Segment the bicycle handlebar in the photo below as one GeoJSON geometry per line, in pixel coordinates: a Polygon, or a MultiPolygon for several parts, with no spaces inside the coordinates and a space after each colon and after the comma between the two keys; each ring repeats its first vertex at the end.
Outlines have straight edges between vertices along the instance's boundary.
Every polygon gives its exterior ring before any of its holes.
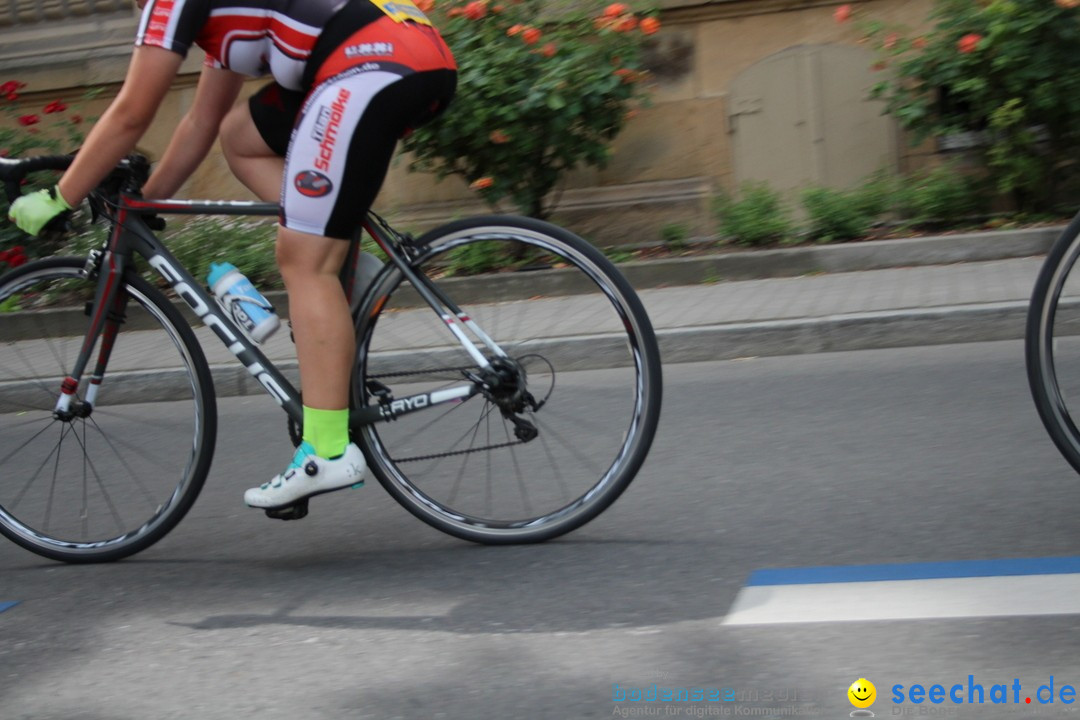
{"type": "Polygon", "coordinates": [[[0,158],[0,179],[3,183],[9,203],[13,203],[21,194],[21,182],[29,173],[44,170],[66,170],[73,162],[75,156],[69,155],[60,156],[40,156],[18,159],[0,158]]]}

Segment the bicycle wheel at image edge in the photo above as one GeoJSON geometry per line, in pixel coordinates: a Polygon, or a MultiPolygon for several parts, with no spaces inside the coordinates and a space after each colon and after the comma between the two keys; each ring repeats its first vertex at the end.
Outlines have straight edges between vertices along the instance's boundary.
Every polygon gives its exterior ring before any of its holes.
{"type": "MultiPolygon", "coordinates": [[[[418,239],[419,256],[415,264],[508,354],[502,369],[522,381],[507,391],[527,399],[520,416],[537,428],[535,439],[518,440],[514,422],[485,394],[364,427],[358,436],[377,478],[397,501],[425,522],[454,536],[487,544],[540,542],[574,530],[597,516],[623,493],[645,460],[659,421],[662,387],[660,356],[652,326],[636,293],[603,254],[574,234],[544,222],[518,217],[482,217],[453,222],[418,239]],[[502,270],[462,279],[454,275],[488,268],[502,270]]],[[[379,276],[359,313],[357,378],[353,406],[375,405],[389,392],[395,399],[462,385],[475,363],[394,267],[379,276]]]]}
{"type": "Polygon", "coordinates": [[[1052,439],[1069,463],[1080,473],[1080,435],[1070,406],[1080,400],[1080,273],[1074,273],[1080,252],[1080,215],[1077,215],[1051,248],[1037,278],[1028,313],[1025,344],[1026,360],[1030,388],[1039,414],[1052,439]]]}
{"type": "MultiPolygon", "coordinates": [[[[84,258],[52,258],[25,265],[0,278],[0,464],[5,469],[0,484],[0,533],[29,550],[49,558],[70,562],[100,562],[116,560],[147,548],[170,531],[192,506],[205,480],[213,453],[216,434],[215,396],[209,368],[190,326],[164,295],[138,276],[126,277],[127,310],[94,405],[65,419],[53,415],[62,380],[68,375],[82,345],[89,320],[87,315],[98,281],[83,276],[84,258]],[[170,368],[148,372],[141,366],[140,352],[146,347],[174,347],[176,354],[170,368]]],[[[101,344],[97,342],[73,407],[81,408],[101,344]]]]}

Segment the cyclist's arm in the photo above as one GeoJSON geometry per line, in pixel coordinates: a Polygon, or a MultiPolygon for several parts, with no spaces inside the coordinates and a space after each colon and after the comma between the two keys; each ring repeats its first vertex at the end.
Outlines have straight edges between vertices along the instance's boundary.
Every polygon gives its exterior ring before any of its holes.
{"type": "Polygon", "coordinates": [[[209,152],[218,134],[221,122],[232,107],[240,91],[244,77],[228,70],[205,66],[201,74],[192,106],[176,128],[165,153],[143,190],[144,196],[152,198],[170,198],[190,176],[209,152]]]}
{"type": "Polygon", "coordinates": [[[125,80],[117,96],[87,137],[72,165],[59,181],[60,192],[69,205],[74,206],[88,195],[125,155],[130,153],[151,123],[183,60],[181,54],[161,48],[146,45],[135,48],[125,80]]]}

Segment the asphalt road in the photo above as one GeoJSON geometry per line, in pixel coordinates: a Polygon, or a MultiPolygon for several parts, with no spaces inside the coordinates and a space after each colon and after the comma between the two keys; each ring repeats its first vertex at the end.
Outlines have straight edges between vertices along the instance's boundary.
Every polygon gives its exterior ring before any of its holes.
{"type": "MultiPolygon", "coordinates": [[[[1048,441],[1028,397],[1020,343],[1008,342],[743,360],[668,366],[662,431],[639,479],[605,515],[568,537],[538,546],[487,549],[440,535],[395,505],[377,484],[315,500],[307,520],[274,522],[242,505],[242,489],[275,473],[286,454],[283,418],[264,397],[235,398],[221,402],[221,437],[211,479],[191,514],[162,542],[137,557],[111,565],[74,567],[45,561],[8,543],[0,544],[0,602],[20,601],[0,615],[0,719],[120,720],[150,718],[570,718],[663,715],[667,707],[613,702],[614,688],[660,685],[734,688],[745,702],[672,706],[681,717],[758,709],[757,717],[848,717],[847,686],[858,677],[876,678],[882,698],[892,682],[1006,681],[1080,683],[1080,637],[1074,615],[732,626],[721,624],[751,572],[762,568],[1078,555],[1080,480],[1048,441]],[[281,438],[282,452],[267,452],[268,438],[281,438]]],[[[1048,708],[964,706],[926,708],[961,717],[1011,717],[1048,708]]],[[[883,704],[877,715],[899,714],[883,704]]]]}

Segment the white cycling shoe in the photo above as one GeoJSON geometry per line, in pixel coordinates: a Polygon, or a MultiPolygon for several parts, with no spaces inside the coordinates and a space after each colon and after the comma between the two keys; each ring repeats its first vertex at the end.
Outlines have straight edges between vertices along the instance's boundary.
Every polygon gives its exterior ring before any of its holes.
{"type": "Polygon", "coordinates": [[[366,465],[363,454],[356,444],[350,443],[341,456],[333,459],[326,459],[316,456],[310,443],[304,442],[297,448],[290,466],[282,473],[258,487],[245,491],[244,500],[247,506],[264,509],[274,509],[287,507],[309,497],[349,487],[362,486],[366,465]]]}

